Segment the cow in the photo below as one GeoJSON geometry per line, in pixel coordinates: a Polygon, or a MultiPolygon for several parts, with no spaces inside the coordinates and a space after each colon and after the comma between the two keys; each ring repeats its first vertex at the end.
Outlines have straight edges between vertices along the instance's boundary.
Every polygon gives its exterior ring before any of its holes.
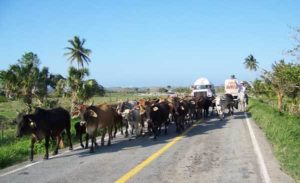
{"type": "Polygon", "coordinates": [[[233,113],[234,109],[233,109],[236,105],[236,103],[233,98],[232,95],[228,94],[226,94],[222,96],[217,96],[214,101],[216,105],[217,112],[221,120],[225,119],[224,118],[224,110],[227,109],[228,109],[229,112],[227,112],[231,115],[233,115],[233,113]]]}
{"type": "MultiPolygon", "coordinates": [[[[79,138],[81,147],[86,149],[88,148],[88,144],[89,136],[86,132],[86,124],[87,123],[83,122],[79,121],[81,122],[76,122],[74,126],[76,133],[76,137],[78,137],[79,138]],[[85,146],[83,145],[82,140],[82,135],[86,134],[84,135],[86,135],[85,138],[86,142],[85,146]]],[[[96,141],[95,144],[96,147],[98,145],[96,141]]]]}
{"type": "Polygon", "coordinates": [[[53,154],[55,155],[58,154],[59,143],[61,142],[62,138],[61,134],[65,129],[67,134],[69,142],[69,149],[72,150],[73,148],[71,140],[71,132],[70,134],[71,124],[70,115],[68,111],[62,108],[56,108],[47,110],[40,108],[36,108],[34,114],[24,114],[20,113],[15,120],[17,124],[17,137],[21,137],[26,134],[32,134],[30,149],[30,160],[33,161],[34,148],[34,144],[38,141],[45,139],[45,147],[46,151],[44,159],[48,159],[49,157],[48,148],[49,150],[49,142],[50,138],[57,138],[57,144],[53,154]]]}
{"type": "Polygon", "coordinates": [[[165,102],[161,102],[159,103],[153,104],[150,108],[150,118],[149,123],[151,124],[147,124],[152,128],[152,132],[154,133],[154,140],[156,140],[158,135],[160,134],[162,125],[164,124],[165,128],[165,134],[167,134],[167,130],[169,123],[169,113],[170,109],[168,104],[165,102]]]}
{"type": "Polygon", "coordinates": [[[121,115],[122,115],[123,119],[123,125],[125,125],[125,137],[128,137],[129,133],[128,134],[129,122],[128,115],[130,110],[132,110],[136,105],[137,107],[137,101],[124,101],[126,102],[121,102],[117,105],[117,109],[116,109],[118,114],[121,115]]]}
{"type": "Polygon", "coordinates": [[[197,116],[196,105],[196,99],[194,98],[190,99],[188,101],[188,114],[189,120],[192,124],[194,120],[197,120],[197,116]]]}
{"type": "Polygon", "coordinates": [[[81,121],[86,122],[86,124],[87,132],[92,141],[90,151],[91,153],[94,152],[94,145],[96,141],[96,138],[98,129],[103,129],[101,139],[101,146],[105,145],[104,144],[104,138],[106,134],[107,130],[108,132],[108,141],[107,145],[110,146],[111,144],[112,132],[114,125],[114,111],[112,107],[110,105],[106,104],[100,104],[102,105],[94,106],[93,105],[86,107],[86,109],[82,111],[81,110],[80,118],[81,116],[81,121]]]}
{"type": "Polygon", "coordinates": [[[136,137],[140,135],[142,132],[142,128],[141,123],[142,119],[140,109],[139,107],[136,107],[132,109],[128,112],[127,116],[128,114],[128,123],[131,129],[130,135],[132,136],[135,132],[135,135],[136,137]]]}
{"type": "Polygon", "coordinates": [[[179,133],[184,130],[185,126],[186,117],[188,113],[188,103],[185,101],[181,99],[177,99],[175,100],[176,102],[175,107],[173,112],[175,120],[176,128],[176,132],[179,133]]]}
{"type": "Polygon", "coordinates": [[[120,129],[122,136],[123,134],[123,119],[122,115],[118,113],[116,107],[112,106],[114,117],[114,126],[115,130],[113,136],[115,139],[118,129],[120,129]]]}
{"type": "Polygon", "coordinates": [[[201,96],[197,97],[197,113],[199,117],[200,115],[204,118],[208,117],[209,112],[209,108],[211,105],[211,99],[205,96],[201,96]]]}

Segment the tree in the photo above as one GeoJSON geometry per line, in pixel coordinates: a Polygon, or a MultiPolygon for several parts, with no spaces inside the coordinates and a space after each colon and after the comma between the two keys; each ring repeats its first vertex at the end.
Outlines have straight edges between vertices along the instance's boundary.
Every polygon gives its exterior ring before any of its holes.
{"type": "Polygon", "coordinates": [[[179,87],[174,90],[179,93],[183,93],[190,94],[191,93],[191,89],[188,87],[179,87]]]}
{"type": "Polygon", "coordinates": [[[69,56],[68,60],[72,63],[75,61],[76,61],[78,66],[77,68],[79,69],[81,65],[81,68],[84,68],[84,63],[89,64],[87,63],[91,62],[91,61],[89,57],[91,53],[91,50],[89,49],[84,48],[83,46],[86,41],[85,39],[80,40],[80,38],[76,36],[74,36],[73,40],[68,40],[68,41],[71,45],[71,47],[67,47],[64,49],[68,49],[66,50],[70,51],[64,54],[65,56],[69,56]]]}
{"type": "Polygon", "coordinates": [[[293,28],[296,33],[293,37],[293,38],[295,41],[296,42],[295,47],[287,51],[289,52],[286,53],[290,54],[290,55],[295,57],[297,61],[300,61],[300,29],[299,27],[297,28],[293,28]]]}
{"type": "Polygon", "coordinates": [[[284,77],[285,83],[285,89],[284,91],[286,95],[292,99],[292,103],[293,107],[297,106],[297,100],[300,90],[300,66],[299,64],[289,63],[290,64],[286,64],[284,69],[282,72],[282,77],[284,77]]]}
{"type": "Polygon", "coordinates": [[[56,87],[56,86],[60,80],[65,80],[65,79],[62,75],[58,74],[50,74],[49,80],[49,84],[54,90],[56,87]]]}
{"type": "Polygon", "coordinates": [[[271,87],[270,83],[266,83],[265,80],[261,80],[257,79],[252,82],[252,87],[250,88],[250,92],[254,94],[257,97],[264,95],[268,97],[269,99],[272,96],[276,95],[275,94],[271,87]]]}
{"type": "Polygon", "coordinates": [[[38,76],[35,82],[35,85],[33,89],[33,93],[36,97],[38,100],[40,105],[42,105],[48,94],[48,87],[50,84],[49,72],[47,67],[43,67],[41,71],[39,71],[38,76]]]}
{"type": "Polygon", "coordinates": [[[49,71],[48,73],[48,68],[44,67],[41,71],[38,67],[40,61],[37,55],[31,52],[24,54],[17,64],[11,65],[7,71],[1,71],[0,75],[0,79],[5,91],[7,97],[11,97],[20,98],[25,104],[28,108],[28,112],[31,112],[33,105],[33,98],[36,97],[42,102],[47,95],[48,77],[49,71]]]}
{"type": "Polygon", "coordinates": [[[291,65],[284,62],[286,61],[283,60],[278,61],[280,62],[274,62],[276,63],[272,64],[272,71],[267,71],[265,70],[263,75],[262,77],[266,83],[271,85],[273,89],[273,90],[276,94],[277,98],[277,107],[279,112],[282,112],[283,102],[283,100],[287,86],[288,80],[290,80],[286,77],[286,73],[290,66],[291,65]]]}
{"type": "Polygon", "coordinates": [[[247,70],[248,69],[251,71],[256,71],[258,67],[258,63],[252,54],[251,54],[246,58],[245,59],[244,64],[247,70]]]}
{"type": "Polygon", "coordinates": [[[78,99],[82,101],[79,102],[82,103],[89,100],[90,99],[95,95],[103,95],[104,89],[101,85],[98,84],[96,80],[92,79],[90,79],[86,81],[83,81],[79,88],[78,95],[78,99]]]}
{"type": "Polygon", "coordinates": [[[61,79],[56,83],[55,90],[55,95],[65,97],[66,93],[67,94],[66,90],[67,86],[67,80],[65,79],[61,79]]]}
{"type": "Polygon", "coordinates": [[[78,103],[78,96],[77,96],[81,86],[82,86],[84,77],[89,75],[89,72],[87,68],[77,69],[73,67],[70,67],[69,70],[69,77],[67,78],[68,86],[69,86],[72,100],[72,104],[78,103]]]}
{"type": "Polygon", "coordinates": [[[168,90],[164,88],[160,88],[159,87],[158,92],[163,93],[169,92],[168,91],[168,90]]]}

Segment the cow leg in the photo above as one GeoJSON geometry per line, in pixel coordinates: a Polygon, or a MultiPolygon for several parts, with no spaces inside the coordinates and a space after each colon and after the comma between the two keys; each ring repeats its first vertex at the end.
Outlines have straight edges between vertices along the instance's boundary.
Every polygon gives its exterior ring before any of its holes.
{"type": "Polygon", "coordinates": [[[94,153],[95,150],[94,149],[95,138],[93,135],[91,138],[91,144],[90,153],[94,153]]]}
{"type": "Polygon", "coordinates": [[[82,142],[82,133],[80,133],[79,136],[80,144],[83,149],[84,147],[84,146],[82,142]]]}
{"type": "Polygon", "coordinates": [[[83,148],[88,149],[88,147],[89,135],[90,134],[86,133],[86,140],[85,138],[86,142],[85,147],[83,148]]]}
{"type": "Polygon", "coordinates": [[[162,134],[161,133],[161,129],[162,125],[161,123],[158,127],[158,135],[162,134]]]}
{"type": "Polygon", "coordinates": [[[154,125],[152,129],[153,131],[154,136],[153,140],[157,140],[158,127],[154,125]]]}
{"type": "Polygon", "coordinates": [[[116,138],[117,130],[118,130],[118,126],[116,125],[114,129],[115,129],[113,137],[116,138]]]}
{"type": "Polygon", "coordinates": [[[131,128],[131,136],[135,135],[134,134],[134,130],[137,130],[135,128],[135,124],[132,124],[136,122],[132,122],[130,126],[131,128]]]}
{"type": "MultiPolygon", "coordinates": [[[[109,135],[107,146],[110,146],[111,144],[111,135],[109,135]]],[[[112,131],[113,127],[108,127],[108,133],[111,134],[112,134],[112,131]]]]}
{"type": "Polygon", "coordinates": [[[125,128],[126,128],[125,133],[125,137],[128,137],[129,135],[128,129],[129,127],[128,121],[126,121],[125,128]]]}
{"type": "Polygon", "coordinates": [[[168,134],[167,128],[168,126],[168,122],[165,122],[165,135],[168,134]]]}
{"type": "Polygon", "coordinates": [[[102,133],[101,142],[101,146],[104,146],[104,138],[106,134],[107,130],[107,128],[104,128],[102,133]]]}
{"type": "Polygon", "coordinates": [[[30,161],[33,161],[34,151],[34,145],[36,141],[36,138],[33,137],[31,140],[30,151],[30,161]]]}
{"type": "Polygon", "coordinates": [[[46,153],[44,157],[44,159],[49,159],[49,150],[48,152],[49,146],[49,142],[50,136],[48,135],[46,135],[45,140],[45,147],[46,153]]]}
{"type": "Polygon", "coordinates": [[[55,149],[53,153],[53,155],[57,155],[58,153],[59,144],[62,139],[60,135],[59,134],[56,138],[57,144],[55,149]]]}
{"type": "Polygon", "coordinates": [[[69,142],[69,147],[70,145],[69,150],[73,150],[72,141],[71,140],[71,136],[70,129],[66,129],[67,134],[69,142]]]}

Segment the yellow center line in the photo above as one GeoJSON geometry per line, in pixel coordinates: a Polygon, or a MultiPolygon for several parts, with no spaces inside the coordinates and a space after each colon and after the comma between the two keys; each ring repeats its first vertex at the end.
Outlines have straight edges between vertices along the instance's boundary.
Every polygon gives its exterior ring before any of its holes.
{"type": "Polygon", "coordinates": [[[177,137],[175,138],[170,142],[157,151],[151,155],[145,160],[132,169],[117,180],[116,179],[116,183],[124,183],[128,181],[128,180],[134,176],[144,168],[148,165],[154,160],[164,153],[166,151],[180,140],[190,131],[200,122],[197,122],[177,137]]]}

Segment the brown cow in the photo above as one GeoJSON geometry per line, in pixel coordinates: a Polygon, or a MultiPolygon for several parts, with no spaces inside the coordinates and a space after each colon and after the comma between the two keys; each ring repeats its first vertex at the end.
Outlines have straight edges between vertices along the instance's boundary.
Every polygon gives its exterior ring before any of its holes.
{"type": "Polygon", "coordinates": [[[104,138],[106,134],[107,130],[108,132],[108,141],[107,145],[110,146],[111,144],[112,130],[114,126],[114,124],[115,114],[113,109],[110,105],[106,104],[102,104],[97,106],[92,106],[94,105],[85,108],[83,111],[81,107],[81,114],[80,116],[82,121],[86,122],[87,129],[87,133],[88,133],[92,140],[92,144],[91,147],[90,152],[94,152],[94,145],[96,140],[97,130],[99,129],[103,129],[101,139],[101,146],[105,145],[104,144],[104,138]]]}

